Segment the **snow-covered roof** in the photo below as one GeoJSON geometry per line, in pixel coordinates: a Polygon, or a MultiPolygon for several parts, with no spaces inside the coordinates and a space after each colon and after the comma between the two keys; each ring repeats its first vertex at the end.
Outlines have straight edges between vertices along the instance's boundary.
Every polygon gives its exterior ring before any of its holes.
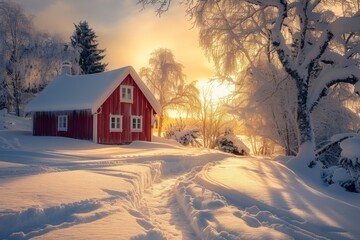
{"type": "Polygon", "coordinates": [[[125,79],[128,74],[130,74],[153,108],[156,113],[160,113],[161,107],[159,103],[144,83],[136,72],[133,67],[127,66],[122,68],[110,71],[100,73],[84,75],[61,75],[57,77],[35,98],[28,104],[25,110],[26,112],[49,111],[59,111],[76,110],[91,109],[91,113],[95,113],[102,104],[121,83],[125,79]]]}

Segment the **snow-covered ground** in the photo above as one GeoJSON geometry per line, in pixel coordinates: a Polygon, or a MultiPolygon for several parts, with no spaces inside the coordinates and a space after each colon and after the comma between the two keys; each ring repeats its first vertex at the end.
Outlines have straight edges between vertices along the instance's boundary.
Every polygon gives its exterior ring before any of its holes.
{"type": "Polygon", "coordinates": [[[155,239],[360,239],[359,219],[360,215],[360,194],[345,192],[342,188],[334,186],[329,187],[320,182],[319,170],[302,168],[297,164],[285,163],[288,159],[277,160],[248,157],[236,157],[232,155],[204,149],[182,147],[172,142],[135,142],[126,146],[106,146],[68,138],[48,137],[33,137],[30,130],[31,120],[17,118],[2,111],[0,115],[0,239],[155,239]]]}

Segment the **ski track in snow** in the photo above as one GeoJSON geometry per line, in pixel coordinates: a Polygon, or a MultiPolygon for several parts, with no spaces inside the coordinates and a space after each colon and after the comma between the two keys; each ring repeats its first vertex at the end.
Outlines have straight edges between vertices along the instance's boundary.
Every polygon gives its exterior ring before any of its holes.
{"type": "Polygon", "coordinates": [[[0,239],[26,239],[43,236],[54,231],[73,227],[80,224],[90,223],[122,211],[121,208],[125,208],[131,216],[135,218],[137,222],[147,233],[132,237],[133,240],[150,239],[197,239],[188,220],[179,206],[175,195],[174,188],[177,183],[177,178],[191,169],[195,166],[202,166],[207,163],[228,156],[223,154],[206,153],[184,154],[180,151],[174,154],[150,154],[146,155],[136,154],[126,154],[106,159],[94,156],[82,156],[51,151],[43,152],[35,152],[24,150],[16,150],[9,148],[0,152],[0,159],[10,159],[15,166],[0,168],[0,179],[16,179],[29,176],[39,176],[50,173],[65,173],[73,171],[87,171],[123,179],[132,186],[132,191],[125,193],[102,189],[109,197],[103,198],[85,199],[75,202],[71,202],[45,208],[37,207],[31,207],[20,210],[9,209],[0,213],[0,239]],[[133,165],[150,166],[150,171],[146,176],[142,173],[136,173],[124,171],[107,169],[118,166],[131,166],[133,165]],[[12,223],[10,228],[8,222],[12,223]]]}
{"type": "MultiPolygon", "coordinates": [[[[220,239],[357,239],[352,236],[360,236],[355,230],[349,235],[347,230],[332,224],[304,220],[301,215],[291,211],[291,206],[305,211],[296,191],[301,190],[307,197],[315,195],[322,199],[329,199],[306,186],[297,175],[285,166],[277,167],[277,163],[263,162],[253,165],[255,158],[239,157],[213,151],[178,147],[170,144],[136,142],[131,145],[116,148],[97,145],[84,141],[62,138],[36,138],[25,132],[3,131],[0,137],[0,191],[6,191],[8,197],[1,194],[0,202],[6,206],[0,206],[0,239],[27,239],[31,238],[58,239],[65,236],[82,237],[89,232],[90,225],[102,229],[105,223],[111,223],[108,229],[118,228],[118,223],[134,222],[137,226],[127,232],[126,239],[136,240],[157,239],[220,239]],[[294,197],[287,202],[278,194],[283,192],[274,188],[272,198],[282,203],[277,207],[240,190],[227,185],[225,181],[218,181],[211,176],[210,170],[217,167],[220,169],[237,167],[250,176],[264,177],[262,181],[270,181],[276,188],[279,180],[293,185],[286,189],[293,191],[294,197]],[[25,201],[15,198],[24,195],[25,201]],[[57,195],[62,193],[67,195],[63,198],[57,195]],[[78,230],[81,235],[73,235],[78,230]],[[14,205],[8,198],[16,201],[14,205]],[[96,186],[87,186],[85,182],[96,186]],[[227,165],[220,165],[228,160],[227,165]],[[43,143],[46,149],[40,148],[43,143]],[[229,157],[235,162],[228,161],[229,157]],[[29,182],[30,188],[25,187],[29,182]]],[[[115,238],[123,235],[125,230],[120,228],[115,238]]],[[[247,186],[247,179],[235,181],[247,186]]],[[[108,235],[99,235],[109,239],[108,235]]],[[[240,176],[229,176],[235,179],[240,176]]]]}
{"type": "Polygon", "coordinates": [[[51,207],[43,209],[39,208],[29,208],[23,211],[16,212],[5,214],[0,217],[0,237],[7,239],[27,239],[42,235],[54,230],[62,228],[67,228],[78,224],[82,224],[95,221],[99,219],[107,216],[116,212],[116,209],[103,211],[100,209],[106,205],[112,205],[115,200],[113,197],[105,199],[101,199],[85,200],[78,202],[51,207]],[[10,225],[6,223],[13,223],[10,225]]]}
{"type": "Polygon", "coordinates": [[[156,183],[146,191],[143,197],[143,204],[142,211],[146,214],[153,226],[161,231],[166,239],[195,239],[196,236],[191,227],[183,212],[178,203],[174,192],[174,188],[176,183],[176,178],[170,178],[168,179],[164,179],[157,183],[156,183]]]}
{"type": "MultiPolygon", "coordinates": [[[[218,199],[222,199],[223,205],[219,207],[229,208],[230,212],[234,212],[232,217],[238,218],[245,222],[248,226],[256,228],[265,227],[270,231],[274,230],[285,235],[280,238],[283,239],[324,239],[349,239],[349,236],[345,235],[341,235],[345,230],[340,228],[308,222],[300,217],[289,212],[288,209],[283,209],[270,206],[258,200],[240,192],[237,192],[229,186],[221,182],[214,180],[209,174],[209,170],[218,164],[214,162],[204,166],[203,171],[201,171],[201,177],[192,176],[189,182],[184,181],[185,189],[183,195],[188,194],[189,190],[187,190],[195,187],[189,187],[189,185],[194,185],[198,188],[202,188],[202,195],[196,194],[196,191],[190,191],[194,193],[191,197],[193,200],[185,204],[186,208],[190,208],[194,207],[194,200],[209,192],[213,195],[218,195],[218,199]]],[[[227,239],[247,239],[242,231],[240,231],[229,237],[224,237],[227,239]]],[[[277,164],[270,161],[262,164],[277,164]]],[[[255,159],[245,158],[244,160],[256,161],[255,159]]],[[[213,217],[209,217],[210,222],[213,217]]],[[[192,213],[193,209],[188,212],[192,213]]],[[[207,234],[205,238],[209,237],[207,234]]],[[[272,239],[275,237],[269,237],[272,239]]]]}
{"type": "MultiPolygon", "coordinates": [[[[231,188],[222,183],[214,181],[207,173],[210,168],[221,162],[215,161],[224,159],[223,154],[209,159],[204,154],[203,158],[208,160],[195,164],[192,156],[166,155],[160,156],[125,156],[121,159],[95,160],[86,163],[82,162],[76,163],[56,162],[44,166],[42,162],[25,171],[16,172],[13,168],[8,168],[8,173],[16,176],[32,174],[39,174],[43,172],[62,172],[73,171],[81,169],[124,179],[133,186],[133,194],[104,190],[110,197],[99,199],[87,199],[80,201],[42,209],[36,208],[29,208],[23,211],[4,213],[0,218],[0,238],[17,239],[26,239],[42,235],[55,230],[95,221],[120,211],[119,206],[123,205],[124,200],[132,204],[125,206],[129,214],[135,218],[137,223],[145,230],[146,234],[140,234],[131,238],[133,240],[162,239],[256,239],[256,235],[249,237],[246,232],[238,232],[227,226],[221,224],[222,219],[216,219],[224,211],[225,220],[244,225],[252,231],[275,232],[269,235],[269,239],[277,238],[282,239],[329,239],[321,234],[326,227],[329,232],[342,230],[324,226],[319,229],[319,225],[312,225],[295,216],[291,219],[291,214],[265,205],[255,199],[250,199],[244,194],[232,192],[231,188]],[[140,174],[117,170],[105,169],[110,166],[122,166],[131,164],[139,164],[145,166],[150,166],[150,176],[145,177],[140,174]],[[8,222],[16,223],[10,227],[6,227],[8,222]],[[167,163],[163,161],[154,159],[167,159],[167,163]],[[197,176],[200,172],[202,177],[197,176]]],[[[7,176],[6,172],[2,172],[1,176],[7,176]]]]}

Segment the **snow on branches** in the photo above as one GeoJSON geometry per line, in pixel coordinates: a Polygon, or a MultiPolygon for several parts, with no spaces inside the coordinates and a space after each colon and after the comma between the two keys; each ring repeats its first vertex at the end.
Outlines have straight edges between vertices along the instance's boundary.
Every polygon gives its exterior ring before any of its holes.
{"type": "MultiPolygon", "coordinates": [[[[229,77],[238,74],[254,64],[255,60],[264,55],[268,56],[269,61],[273,62],[283,69],[289,77],[287,81],[292,81],[296,87],[296,93],[292,96],[296,104],[296,123],[299,134],[299,146],[303,144],[315,149],[314,130],[312,124],[312,114],[319,102],[333,86],[344,83],[356,85],[356,91],[359,92],[359,87],[357,83],[360,77],[359,66],[360,62],[359,51],[360,36],[359,11],[356,7],[339,18],[336,14],[336,5],[343,3],[317,0],[223,0],[219,1],[211,0],[186,0],[181,2],[187,6],[187,12],[199,29],[200,43],[206,53],[214,62],[219,76],[229,77]]],[[[143,5],[150,4],[155,5],[162,14],[172,2],[163,0],[139,0],[143,5]]],[[[239,79],[238,85],[240,86],[243,79],[239,79]]],[[[315,153],[310,158],[315,159],[315,153]]],[[[273,79],[269,77],[269,83],[273,79]]]]}
{"type": "Polygon", "coordinates": [[[335,15],[329,3],[312,0],[301,1],[271,0],[253,0],[235,1],[231,0],[217,1],[197,1],[192,8],[200,31],[200,41],[209,56],[213,58],[221,75],[230,75],[239,71],[239,66],[244,64],[244,59],[248,59],[249,65],[253,64],[253,59],[259,57],[262,51],[272,56],[268,58],[279,61],[286,73],[290,76],[289,80],[294,82],[297,90],[294,96],[297,103],[296,121],[299,132],[299,144],[313,143],[309,145],[315,146],[311,115],[318,103],[334,85],[341,83],[356,84],[360,76],[358,55],[360,26],[358,14],[340,18],[335,15]]]}

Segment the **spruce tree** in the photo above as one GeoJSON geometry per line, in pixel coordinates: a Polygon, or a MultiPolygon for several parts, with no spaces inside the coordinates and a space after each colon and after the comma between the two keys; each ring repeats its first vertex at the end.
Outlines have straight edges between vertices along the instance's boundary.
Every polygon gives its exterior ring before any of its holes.
{"type": "Polygon", "coordinates": [[[104,55],[105,49],[98,49],[98,43],[96,39],[97,37],[94,31],[88,25],[87,21],[80,21],[79,24],[74,24],[75,28],[74,32],[70,39],[72,45],[75,49],[79,49],[80,53],[79,58],[79,65],[81,69],[81,74],[87,74],[103,72],[108,64],[102,63],[101,60],[106,56],[104,55]]]}

